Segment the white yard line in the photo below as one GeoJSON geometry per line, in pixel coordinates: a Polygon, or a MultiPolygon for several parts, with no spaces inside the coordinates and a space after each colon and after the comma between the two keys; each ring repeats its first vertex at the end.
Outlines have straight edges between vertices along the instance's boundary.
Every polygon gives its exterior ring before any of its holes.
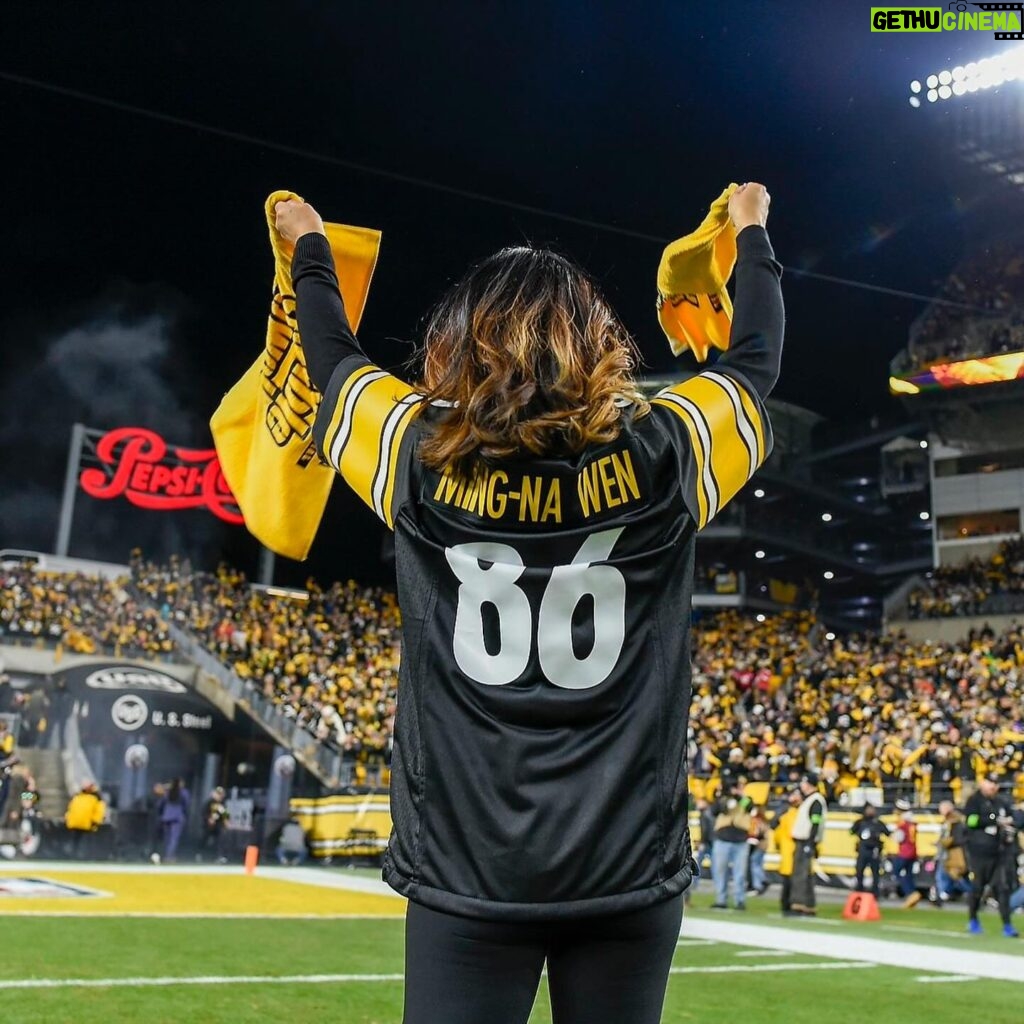
{"type": "MultiPolygon", "coordinates": [[[[403,974],[344,974],[205,976],[93,978],[44,978],[0,980],[0,990],[72,988],[169,987],[183,985],[324,984],[402,982],[403,974]]],[[[837,970],[869,968],[875,965],[858,961],[848,962],[831,961],[811,964],[797,963],[735,965],[671,968],[672,975],[772,972],[816,970],[837,970]]]]}
{"type": "Polygon", "coordinates": [[[719,944],[715,940],[694,938],[680,938],[677,942],[677,946],[711,946],[719,944]]]}
{"type": "Polygon", "coordinates": [[[312,974],[314,975],[250,976],[205,976],[94,978],[89,979],[57,978],[0,980],[0,989],[104,988],[109,987],[165,987],[181,985],[295,984],[329,984],[375,982],[399,982],[403,980],[403,974],[312,974]]]}
{"type": "Polygon", "coordinates": [[[821,933],[800,928],[785,928],[705,919],[701,917],[684,917],[682,937],[704,938],[748,947],[783,950],[793,953],[799,953],[944,974],[966,975],[1018,982],[1024,980],[1024,966],[1019,956],[863,937],[832,932],[825,936],[821,933]]]}
{"type": "Polygon", "coordinates": [[[790,955],[790,951],[786,950],[768,949],[757,949],[753,950],[742,950],[735,952],[735,956],[740,957],[778,957],[790,955]]]}
{"type": "Polygon", "coordinates": [[[977,976],[967,975],[924,975],[922,976],[917,976],[914,980],[921,983],[951,983],[973,981],[981,980],[977,976]]]}
{"type": "Polygon", "coordinates": [[[363,920],[404,920],[405,912],[390,914],[276,914],[236,912],[161,912],[105,910],[62,911],[13,909],[0,902],[0,914],[6,923],[19,917],[92,919],[99,918],[176,919],[193,920],[273,920],[286,921],[290,920],[313,921],[363,920]]]}

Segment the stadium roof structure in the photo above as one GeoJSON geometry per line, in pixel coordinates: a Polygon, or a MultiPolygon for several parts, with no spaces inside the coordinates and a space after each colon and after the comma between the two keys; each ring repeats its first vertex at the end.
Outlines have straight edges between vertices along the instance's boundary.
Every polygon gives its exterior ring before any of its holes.
{"type": "MultiPolygon", "coordinates": [[[[925,427],[918,421],[875,422],[850,426],[834,424],[807,409],[768,399],[776,443],[772,456],[726,510],[700,534],[697,553],[699,567],[720,566],[741,576],[737,605],[766,611],[797,607],[815,607],[822,622],[840,629],[877,629],[881,624],[885,597],[906,579],[933,567],[925,427]],[[893,471],[893,457],[898,457],[902,473],[893,471]]],[[[670,382],[651,377],[642,385],[651,394],[670,382]]],[[[722,604],[697,593],[695,606],[722,604]]]]}

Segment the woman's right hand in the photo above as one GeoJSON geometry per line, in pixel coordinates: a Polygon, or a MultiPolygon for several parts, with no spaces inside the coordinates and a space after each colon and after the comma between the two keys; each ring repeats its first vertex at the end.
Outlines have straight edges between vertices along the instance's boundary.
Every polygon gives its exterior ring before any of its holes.
{"type": "Polygon", "coordinates": [[[764,185],[754,182],[749,182],[738,187],[729,198],[728,205],[729,215],[737,233],[750,225],[766,226],[771,198],[764,185]]]}
{"type": "Polygon", "coordinates": [[[275,205],[274,210],[276,217],[276,228],[286,242],[295,243],[302,235],[310,233],[325,233],[322,219],[312,206],[299,200],[284,200],[275,205]]]}

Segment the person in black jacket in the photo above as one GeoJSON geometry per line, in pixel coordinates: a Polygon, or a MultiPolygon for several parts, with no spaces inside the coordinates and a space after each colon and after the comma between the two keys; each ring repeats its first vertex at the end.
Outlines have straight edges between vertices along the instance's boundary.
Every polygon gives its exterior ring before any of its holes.
{"type": "Polygon", "coordinates": [[[860,892],[869,891],[877,898],[881,871],[881,853],[884,839],[891,834],[889,829],[878,817],[876,808],[869,803],[864,805],[862,815],[851,827],[851,834],[857,837],[857,856],[855,872],[856,882],[855,889],[860,892]],[[866,890],[864,883],[864,875],[867,870],[871,871],[872,879],[871,890],[866,890]]]}
{"type": "Polygon", "coordinates": [[[1019,934],[1011,922],[1009,901],[1012,888],[1012,875],[1016,869],[1016,833],[1010,801],[999,794],[999,778],[989,774],[981,780],[978,788],[965,803],[964,812],[967,831],[966,851],[971,874],[972,890],[970,895],[968,931],[972,934],[981,934],[983,930],[977,915],[986,889],[990,889],[998,902],[1003,925],[1003,933],[1006,937],[1017,938],[1019,934]]]}

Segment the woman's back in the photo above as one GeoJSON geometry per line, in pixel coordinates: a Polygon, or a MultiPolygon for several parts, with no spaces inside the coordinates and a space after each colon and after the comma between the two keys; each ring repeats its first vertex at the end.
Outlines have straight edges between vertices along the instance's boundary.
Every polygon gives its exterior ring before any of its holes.
{"type": "MultiPolygon", "coordinates": [[[[664,900],[686,889],[693,868],[686,827],[685,745],[690,694],[688,625],[696,533],[733,497],[771,450],[771,432],[762,402],[777,374],[783,327],[777,265],[763,228],[741,234],[737,278],[747,278],[748,306],[737,303],[732,350],[718,367],[662,392],[648,405],[588,384],[619,356],[594,346],[593,367],[566,386],[574,354],[536,345],[507,376],[507,388],[530,414],[526,430],[494,384],[506,359],[495,343],[480,351],[479,303],[448,319],[467,333],[437,364],[427,399],[369,362],[347,328],[326,240],[314,233],[299,238],[293,268],[298,316],[313,382],[325,393],[314,431],[319,451],[395,533],[403,654],[391,784],[394,829],[383,872],[391,885],[420,904],[468,916],[525,920],[635,910],[664,900]],[[459,393],[455,386],[475,372],[482,380],[459,393]],[[501,446],[505,435],[516,438],[512,452],[501,446]]],[[[589,318],[574,328],[584,357],[589,318]]],[[[570,295],[567,317],[577,317],[580,302],[570,295]]]]}

